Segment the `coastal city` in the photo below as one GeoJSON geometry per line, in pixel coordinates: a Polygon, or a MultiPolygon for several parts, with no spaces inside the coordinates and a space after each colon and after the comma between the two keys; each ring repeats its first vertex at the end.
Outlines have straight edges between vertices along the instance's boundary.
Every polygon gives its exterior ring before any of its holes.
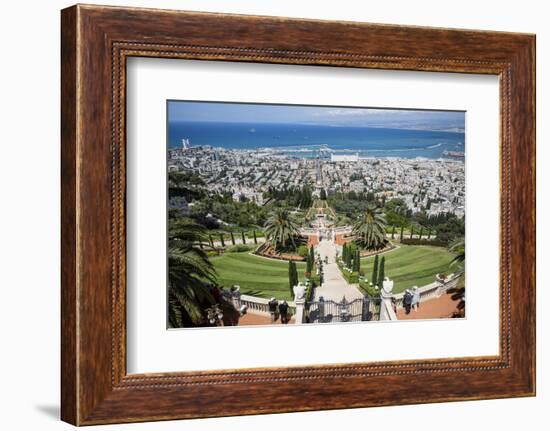
{"type": "Polygon", "coordinates": [[[459,217],[464,217],[465,193],[464,160],[455,158],[439,159],[363,158],[356,155],[331,155],[327,158],[299,158],[283,155],[276,151],[266,149],[251,151],[236,150],[203,146],[192,147],[187,138],[180,148],[171,148],[168,152],[168,171],[188,170],[199,176],[210,190],[221,194],[230,192],[235,201],[246,199],[261,205],[265,204],[268,188],[284,188],[310,185],[317,197],[324,188],[328,193],[343,192],[373,192],[376,198],[401,198],[412,212],[425,210],[429,216],[444,213],[452,213],[459,217]]]}

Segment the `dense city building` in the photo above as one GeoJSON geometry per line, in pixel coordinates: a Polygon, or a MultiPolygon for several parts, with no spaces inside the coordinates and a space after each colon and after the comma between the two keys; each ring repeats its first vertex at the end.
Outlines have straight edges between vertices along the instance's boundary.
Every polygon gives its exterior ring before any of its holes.
{"type": "Polygon", "coordinates": [[[465,181],[464,160],[446,158],[434,159],[380,158],[360,157],[356,155],[334,155],[321,158],[317,157],[301,158],[270,150],[237,150],[204,146],[191,147],[188,142],[181,148],[168,150],[168,171],[189,170],[200,176],[212,192],[231,193],[235,200],[246,199],[260,204],[264,203],[266,191],[271,187],[280,189],[298,186],[310,185],[317,195],[322,188],[329,193],[340,192],[372,193],[377,197],[386,199],[401,198],[412,212],[425,211],[429,216],[441,213],[452,213],[460,217],[464,216],[465,198],[465,181]]]}

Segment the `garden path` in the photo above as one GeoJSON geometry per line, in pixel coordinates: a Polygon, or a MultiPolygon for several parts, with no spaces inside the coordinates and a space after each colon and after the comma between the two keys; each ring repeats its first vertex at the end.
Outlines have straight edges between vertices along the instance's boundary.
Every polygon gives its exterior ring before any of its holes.
{"type": "Polygon", "coordinates": [[[354,285],[348,284],[342,275],[336,263],[336,245],[333,240],[323,239],[316,248],[324,263],[326,257],[328,257],[328,264],[323,263],[324,275],[323,284],[315,289],[315,300],[317,301],[321,296],[326,300],[331,300],[340,302],[344,296],[349,301],[364,297],[360,290],[354,285]]]}

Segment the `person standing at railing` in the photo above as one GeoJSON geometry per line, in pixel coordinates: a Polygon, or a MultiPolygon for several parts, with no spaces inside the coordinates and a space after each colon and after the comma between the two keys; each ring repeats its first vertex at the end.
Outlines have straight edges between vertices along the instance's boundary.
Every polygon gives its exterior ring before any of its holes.
{"type": "Polygon", "coordinates": [[[278,302],[273,296],[268,303],[269,310],[271,319],[271,323],[274,323],[278,318],[277,312],[278,310],[278,302]]]}
{"type": "Polygon", "coordinates": [[[404,294],[403,299],[403,306],[407,315],[410,314],[412,303],[412,301],[413,295],[409,289],[407,289],[404,294]]]}
{"type": "Polygon", "coordinates": [[[282,325],[283,324],[287,324],[289,319],[288,318],[288,304],[285,299],[283,302],[279,304],[279,311],[282,325]]]}
{"type": "Polygon", "coordinates": [[[416,312],[418,311],[420,303],[420,293],[418,287],[419,286],[414,286],[413,288],[411,304],[413,310],[416,312]]]}

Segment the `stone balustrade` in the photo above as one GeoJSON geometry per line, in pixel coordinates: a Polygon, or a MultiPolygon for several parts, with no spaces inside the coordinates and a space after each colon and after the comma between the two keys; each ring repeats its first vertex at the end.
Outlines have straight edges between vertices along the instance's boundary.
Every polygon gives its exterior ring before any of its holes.
{"type": "MultiPolygon", "coordinates": [[[[456,286],[460,275],[458,274],[452,274],[445,279],[439,279],[427,285],[418,288],[418,292],[420,293],[420,298],[421,302],[439,297],[450,289],[456,286]]],[[[403,302],[404,292],[393,295],[396,301],[398,309],[403,307],[403,302]]]]}
{"type": "Polygon", "coordinates": [[[350,226],[346,226],[342,227],[337,227],[332,229],[336,235],[337,232],[338,233],[351,233],[352,231],[352,227],[350,226]]]}
{"type": "MultiPolygon", "coordinates": [[[[262,298],[244,294],[239,297],[240,305],[239,307],[243,305],[247,307],[247,312],[257,314],[261,314],[269,316],[269,299],[262,298]]],[[[296,312],[296,304],[292,301],[288,301],[289,309],[291,314],[294,315],[296,312]]]]}
{"type": "Polygon", "coordinates": [[[395,321],[398,320],[395,312],[392,305],[390,297],[386,298],[382,295],[380,306],[380,316],[379,320],[381,321],[386,320],[391,320],[395,321]]]}
{"type": "Polygon", "coordinates": [[[302,228],[298,231],[303,235],[317,235],[318,233],[318,229],[310,228],[302,228]]]}

